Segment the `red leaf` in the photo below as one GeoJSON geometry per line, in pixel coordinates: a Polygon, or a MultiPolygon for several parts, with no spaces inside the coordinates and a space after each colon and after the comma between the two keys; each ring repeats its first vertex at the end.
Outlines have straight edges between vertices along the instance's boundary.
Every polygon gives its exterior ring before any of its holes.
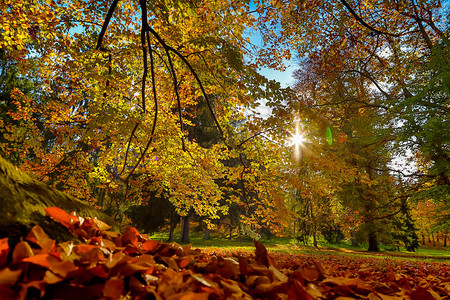
{"type": "Polygon", "coordinates": [[[78,219],[76,216],[68,214],[67,212],[57,207],[50,207],[45,209],[47,215],[57,222],[58,222],[67,228],[70,228],[78,219]]]}
{"type": "Polygon", "coordinates": [[[418,287],[418,288],[414,290],[411,294],[411,300],[433,300],[435,299],[432,295],[426,288],[422,287],[418,287]]]}
{"type": "Polygon", "coordinates": [[[129,244],[130,244],[136,247],[138,246],[138,239],[139,233],[136,228],[132,227],[129,227],[125,229],[125,231],[122,236],[122,245],[125,246],[129,244]]]}
{"type": "Polygon", "coordinates": [[[291,287],[288,292],[287,299],[290,300],[302,299],[307,300],[315,300],[298,281],[294,280],[294,284],[291,287]]]}
{"type": "Polygon", "coordinates": [[[14,300],[18,299],[18,296],[17,291],[16,291],[9,287],[4,285],[0,285],[0,294],[2,298],[2,300],[14,300]]]}

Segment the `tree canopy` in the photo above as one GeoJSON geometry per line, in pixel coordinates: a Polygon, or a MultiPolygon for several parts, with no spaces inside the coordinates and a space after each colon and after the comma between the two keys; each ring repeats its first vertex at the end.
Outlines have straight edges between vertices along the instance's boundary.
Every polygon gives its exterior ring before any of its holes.
{"type": "Polygon", "coordinates": [[[0,3],[0,67],[1,147],[9,160],[39,180],[109,213],[120,222],[126,222],[125,212],[131,207],[170,202],[178,216],[198,216],[211,228],[226,220],[245,234],[257,236],[264,232],[327,236],[332,240],[339,236],[369,242],[369,250],[377,251],[380,240],[387,243],[400,239],[413,251],[417,246],[419,232],[449,234],[449,96],[450,92],[449,41],[449,11],[439,0],[413,1],[334,0],[284,1],[204,1],[165,0],[151,1],[31,0],[27,1],[5,0],[0,3]],[[293,56],[298,66],[293,87],[286,88],[260,74],[260,68],[284,69],[293,56]],[[429,202],[440,219],[431,225],[423,222],[420,210],[429,202]],[[299,130],[305,138],[302,144],[291,145],[289,139],[299,130]],[[393,164],[400,158],[415,165],[410,171],[393,164]],[[272,110],[269,116],[259,115],[259,106],[264,102],[272,110]]]}

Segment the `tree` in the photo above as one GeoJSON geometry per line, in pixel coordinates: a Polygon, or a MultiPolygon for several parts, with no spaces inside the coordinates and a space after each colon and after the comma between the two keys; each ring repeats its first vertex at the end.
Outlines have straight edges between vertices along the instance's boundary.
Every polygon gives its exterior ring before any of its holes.
{"type": "Polygon", "coordinates": [[[252,68],[243,62],[243,29],[252,26],[253,17],[247,14],[246,6],[222,1],[203,3],[197,1],[187,2],[148,3],[144,1],[112,2],[110,7],[98,7],[93,3],[82,1],[63,2],[47,6],[39,1],[24,4],[8,1],[2,3],[2,18],[3,22],[2,44],[10,58],[18,62],[21,72],[31,74],[39,79],[41,100],[37,102],[18,91],[16,97],[21,104],[22,118],[28,118],[32,121],[24,126],[7,124],[15,134],[10,139],[38,141],[46,140],[45,132],[35,125],[42,122],[55,138],[48,149],[40,149],[38,144],[21,143],[26,153],[33,152],[34,160],[25,159],[21,167],[53,185],[92,202],[101,195],[103,206],[116,206],[116,199],[140,202],[143,178],[151,178],[154,183],[167,190],[179,213],[184,214],[192,208],[199,214],[213,218],[226,209],[220,202],[221,190],[214,181],[222,177],[223,167],[220,160],[228,154],[224,144],[204,149],[196,140],[190,140],[184,126],[191,122],[189,108],[215,94],[214,108],[208,101],[208,113],[213,113],[216,134],[220,136],[221,127],[238,112],[233,108],[251,101],[251,87],[242,79],[252,68]],[[34,115],[39,111],[39,119],[34,115]]]}
{"type": "MultiPolygon", "coordinates": [[[[429,179],[427,187],[436,186],[433,192],[435,198],[448,198],[448,185],[446,181],[446,144],[438,138],[439,132],[445,131],[447,122],[435,122],[439,118],[447,118],[442,110],[448,100],[448,95],[445,88],[448,80],[446,75],[448,63],[444,62],[438,69],[434,63],[437,53],[445,53],[449,25],[443,23],[440,15],[442,9],[440,1],[401,2],[372,1],[363,3],[354,1],[318,1],[303,2],[291,1],[287,3],[276,1],[262,11],[261,19],[269,19],[278,14],[282,17],[270,24],[264,39],[289,43],[298,52],[300,69],[297,75],[298,100],[305,113],[304,121],[324,122],[316,115],[321,115],[348,139],[348,154],[349,170],[355,170],[357,181],[351,188],[362,205],[358,208],[364,216],[369,239],[369,249],[377,251],[376,233],[380,228],[375,221],[398,211],[405,199],[394,185],[389,183],[389,176],[399,172],[390,168],[388,152],[404,155],[407,149],[415,151],[426,151],[427,172],[413,174],[414,179],[429,179]],[[390,207],[391,199],[396,207],[392,212],[382,212],[376,208],[390,207]],[[275,39],[270,33],[274,32],[284,32],[275,39]],[[374,187],[382,188],[383,192],[374,192],[374,187]],[[389,200],[382,204],[386,192],[389,200]]],[[[410,181],[407,194],[414,193],[419,196],[417,185],[410,181]]],[[[295,111],[299,106],[296,99],[286,102],[295,111]]],[[[428,188],[421,188],[424,193],[428,188]]]]}

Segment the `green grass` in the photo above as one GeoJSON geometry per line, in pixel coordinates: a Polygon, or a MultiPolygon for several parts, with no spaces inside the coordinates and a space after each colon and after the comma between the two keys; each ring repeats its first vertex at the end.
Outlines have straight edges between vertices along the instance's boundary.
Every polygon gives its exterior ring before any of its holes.
{"type": "MultiPolygon", "coordinates": [[[[312,241],[307,245],[300,244],[294,238],[282,237],[274,237],[270,239],[263,238],[259,240],[270,251],[279,251],[292,253],[317,255],[336,254],[346,256],[353,256],[371,258],[389,258],[405,260],[422,261],[443,261],[450,262],[450,251],[445,249],[425,248],[420,248],[414,252],[409,252],[404,249],[400,248],[400,251],[390,251],[390,247],[381,245],[381,252],[377,253],[371,253],[367,252],[367,245],[362,244],[358,247],[354,247],[347,243],[341,243],[334,245],[319,239],[319,250],[312,245],[312,241]]],[[[203,240],[203,232],[190,232],[190,240],[194,247],[201,248],[211,247],[251,251],[255,249],[253,242],[250,238],[242,239],[230,239],[222,237],[212,236],[211,240],[203,240]]],[[[163,241],[167,241],[168,237],[168,232],[160,232],[149,236],[153,239],[163,241]]],[[[179,232],[174,232],[174,242],[179,236],[179,232]]]]}

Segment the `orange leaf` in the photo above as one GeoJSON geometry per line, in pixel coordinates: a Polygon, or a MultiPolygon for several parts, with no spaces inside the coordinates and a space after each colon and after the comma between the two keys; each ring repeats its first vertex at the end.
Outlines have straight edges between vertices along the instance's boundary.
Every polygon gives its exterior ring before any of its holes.
{"type": "Polygon", "coordinates": [[[44,231],[39,225],[37,225],[33,227],[29,233],[26,238],[27,241],[34,243],[41,247],[43,251],[48,253],[55,245],[55,240],[50,239],[46,233],[44,231]]]}
{"type": "Polygon", "coordinates": [[[147,252],[154,252],[156,250],[160,243],[158,241],[154,240],[149,240],[145,242],[141,245],[142,250],[143,250],[147,252]]]}
{"type": "Polygon", "coordinates": [[[190,254],[190,250],[192,245],[192,243],[182,246],[183,252],[184,250],[184,255],[188,255],[190,254]]]}
{"type": "Polygon", "coordinates": [[[67,212],[57,207],[50,207],[45,209],[47,215],[57,222],[58,222],[67,228],[70,228],[72,224],[79,220],[76,216],[68,214],[67,212]]]}
{"type": "Polygon", "coordinates": [[[181,300],[208,300],[209,298],[209,294],[207,293],[197,293],[189,292],[185,292],[183,293],[175,294],[166,298],[169,300],[176,300],[174,299],[181,300]]]}
{"type": "Polygon", "coordinates": [[[4,267],[4,264],[5,266],[7,262],[7,258],[9,251],[8,238],[2,238],[4,239],[0,239],[0,268],[4,267]]]}
{"type": "Polygon", "coordinates": [[[23,259],[24,262],[28,262],[41,266],[45,268],[50,269],[50,265],[48,261],[49,255],[47,254],[39,254],[26,258],[23,259]]]}
{"type": "Polygon", "coordinates": [[[189,265],[189,263],[193,260],[189,259],[185,258],[186,259],[181,260],[178,265],[179,265],[180,268],[184,268],[189,265]]]}

